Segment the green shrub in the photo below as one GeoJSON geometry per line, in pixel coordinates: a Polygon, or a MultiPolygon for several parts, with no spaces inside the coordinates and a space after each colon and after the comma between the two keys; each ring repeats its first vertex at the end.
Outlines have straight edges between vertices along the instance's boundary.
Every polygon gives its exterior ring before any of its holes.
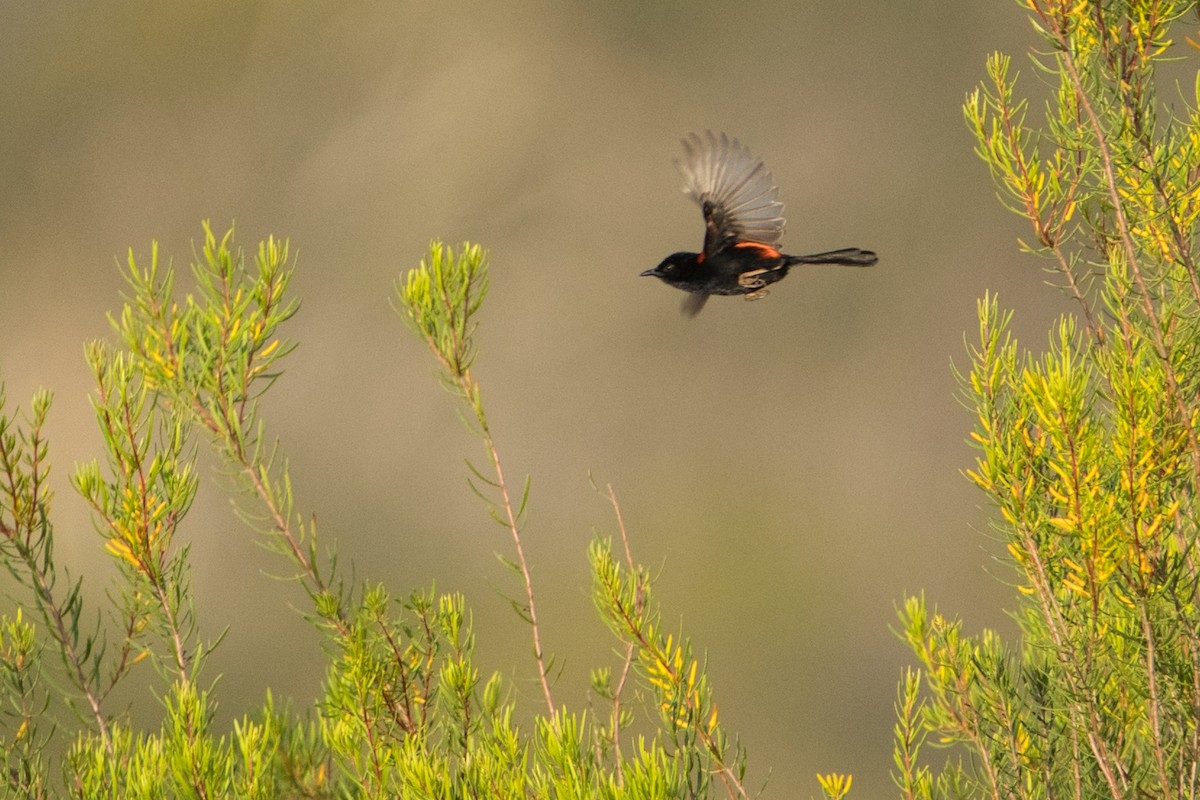
{"type": "Polygon", "coordinates": [[[71,483],[90,506],[105,549],[120,571],[107,595],[106,624],[89,624],[98,612],[85,606],[81,582],[56,563],[46,424],[51,395],[40,391],[24,414],[13,414],[0,396],[0,558],[23,591],[16,614],[0,619],[0,784],[10,797],[118,797],[607,798],[744,797],[744,753],[723,732],[703,667],[687,638],[662,626],[648,571],[634,561],[614,492],[606,489],[618,522],[620,553],[600,537],[589,546],[595,608],[615,637],[618,660],[591,672],[595,706],[576,713],[555,702],[537,619],[534,589],[521,539],[529,482],[516,494],[507,482],[471,366],[475,352],[473,316],[487,293],[487,256],[479,246],[432,244],[427,258],[398,283],[397,309],[440,361],[445,384],[461,398],[488,457],[487,468],[471,467],[472,485],[510,536],[524,596],[516,609],[530,625],[543,708],[520,713],[498,674],[484,677],[472,658],[474,638],[463,596],[420,590],[398,596],[378,584],[348,585],[331,550],[319,545],[315,523],[296,510],[286,461],[278,443],[265,441],[258,400],[277,380],[292,346],[279,332],[298,307],[286,292],[292,274],[287,244],[272,238],[260,243],[251,268],[228,232],[219,239],[205,224],[203,248],[192,266],[195,290],[179,299],[172,269],[160,267],[156,246],[147,265],[128,261],[129,300],[112,322],[121,346],[93,343],[85,350],[96,384],[93,402],[104,445],[103,459],[76,468],[71,483]],[[312,602],[306,615],[326,640],[329,660],[321,698],[303,714],[277,707],[271,696],[224,734],[212,730],[215,677],[204,676],[204,660],[216,644],[198,639],[187,549],[175,540],[197,490],[196,455],[201,442],[210,445],[236,483],[234,497],[242,518],[285,562],[312,602]],[[135,677],[159,686],[164,714],[158,730],[135,731],[123,711],[110,710],[110,692],[135,677]],[[634,726],[634,709],[657,724],[634,726]]]}
{"type": "Polygon", "coordinates": [[[1195,797],[1200,786],[1200,618],[1198,607],[1197,499],[1200,477],[1200,280],[1196,257],[1196,220],[1200,212],[1200,81],[1184,114],[1174,113],[1157,99],[1156,68],[1181,47],[1170,40],[1196,3],[1027,0],[1044,47],[1033,61],[1053,90],[1043,127],[1032,128],[1007,55],[988,59],[989,85],[968,95],[964,113],[1006,204],[1032,224],[1033,238],[1022,248],[1043,258],[1079,309],[1054,326],[1046,353],[1021,352],[1009,328],[1010,315],[992,295],[979,303],[979,334],[961,378],[965,402],[976,418],[971,438],[980,452],[967,477],[985,492],[997,513],[992,527],[1006,547],[1020,601],[1014,613],[1022,639],[1010,645],[993,632],[968,637],[959,622],[929,611],[922,597],[909,597],[900,612],[902,633],[922,665],[900,683],[895,777],[904,797],[1080,798],[1195,797]],[[955,754],[936,777],[917,755],[924,741],[955,746],[955,754]]]}

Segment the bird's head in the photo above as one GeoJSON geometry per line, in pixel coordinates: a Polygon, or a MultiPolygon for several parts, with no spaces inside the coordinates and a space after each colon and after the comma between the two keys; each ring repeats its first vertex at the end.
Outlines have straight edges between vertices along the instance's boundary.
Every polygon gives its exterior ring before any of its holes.
{"type": "Polygon", "coordinates": [[[696,265],[696,253],[678,252],[667,257],[657,266],[652,269],[643,271],[639,276],[651,276],[656,277],[669,284],[687,280],[692,267],[696,265]]]}

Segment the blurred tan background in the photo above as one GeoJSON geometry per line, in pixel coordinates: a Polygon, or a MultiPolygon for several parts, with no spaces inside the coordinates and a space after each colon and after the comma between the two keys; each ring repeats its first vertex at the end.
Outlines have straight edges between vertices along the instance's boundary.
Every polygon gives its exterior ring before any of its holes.
{"type": "MultiPolygon", "coordinates": [[[[996,48],[1015,53],[1029,89],[1038,81],[1023,55],[1034,35],[1014,3],[743,2],[739,3],[134,3],[0,3],[0,367],[13,405],[42,385],[57,393],[51,425],[60,553],[99,599],[112,576],[86,512],[65,481],[72,464],[97,455],[82,341],[109,334],[104,314],[120,306],[117,258],[148,255],[151,238],[185,270],[204,217],[251,249],[268,232],[291,238],[302,310],[286,331],[301,343],[265,409],[291,460],[299,508],[318,515],[322,533],[359,577],[386,581],[398,594],[431,583],[468,594],[483,662],[511,677],[530,709],[537,707],[528,633],[505,603],[520,587],[493,557],[510,545],[466,486],[463,459],[485,460],[436,381],[433,361],[388,307],[394,277],[420,259],[431,237],[481,242],[492,250],[492,290],[482,318],[478,374],[509,475],[534,477],[527,537],[549,649],[563,666],[557,699],[582,707],[589,667],[612,660],[610,637],[592,612],[585,554],[588,537],[616,529],[588,476],[617,488],[639,558],[656,569],[665,622],[681,624],[707,654],[723,722],[750,748],[751,784],[777,797],[817,795],[816,771],[854,772],[857,797],[887,796],[895,683],[910,658],[890,629],[903,594],[918,591],[976,631],[986,625],[1012,631],[1004,610],[1013,603],[978,494],[959,473],[973,458],[951,368],[975,330],[975,299],[989,288],[1020,309],[1014,324],[1025,344],[1040,347],[1053,316],[1070,307],[1016,243],[1021,221],[1001,208],[961,119],[960,104],[996,48]],[[694,322],[678,315],[679,293],[637,273],[702,240],[700,213],[681,193],[674,166],[679,136],[709,127],[742,138],[773,170],[788,210],[787,249],[801,253],[854,245],[881,253],[875,270],[800,269],[759,303],[717,297],[694,322]]],[[[240,528],[211,466],[189,524],[201,626],[209,638],[230,629],[207,674],[220,675],[221,724],[261,701],[266,686],[305,705],[320,688],[319,639],[293,609],[306,605],[298,589],[263,576],[288,571],[240,528]]]]}

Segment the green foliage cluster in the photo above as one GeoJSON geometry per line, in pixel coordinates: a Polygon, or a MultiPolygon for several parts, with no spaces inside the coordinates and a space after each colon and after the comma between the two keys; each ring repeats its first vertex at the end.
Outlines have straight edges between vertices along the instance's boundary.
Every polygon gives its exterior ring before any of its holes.
{"type": "Polygon", "coordinates": [[[1034,237],[1024,248],[1043,257],[1080,310],[1058,322],[1041,356],[1021,352],[995,296],[979,303],[979,335],[961,379],[966,404],[976,415],[971,439],[980,452],[967,477],[986,493],[997,512],[993,527],[1006,548],[1021,601],[1014,614],[1023,638],[1011,646],[992,631],[969,637],[960,622],[929,611],[922,597],[908,598],[900,613],[902,633],[921,663],[899,686],[895,757],[897,782],[904,797],[1080,798],[1195,797],[1200,789],[1200,555],[1197,538],[1200,447],[1200,287],[1195,237],[1200,200],[1200,79],[1185,112],[1168,112],[1158,99],[1157,67],[1182,48],[1170,38],[1196,3],[1147,0],[1024,0],[1045,47],[1034,63],[1054,88],[1043,128],[1032,128],[1008,57],[996,54],[987,62],[990,84],[969,94],[964,113],[1006,204],[1030,222],[1034,237]],[[918,757],[929,739],[961,754],[936,775],[918,757]]]}
{"type": "Polygon", "coordinates": [[[554,702],[550,658],[542,648],[531,576],[521,539],[529,482],[518,497],[510,492],[471,366],[475,356],[474,319],[488,286],[486,254],[481,247],[432,245],[425,261],[398,281],[397,308],[442,365],[445,384],[464,401],[464,417],[483,441],[489,462],[486,471],[472,466],[470,482],[511,538],[525,597],[513,605],[530,626],[544,710],[518,713],[517,699],[497,674],[483,676],[473,657],[474,637],[464,596],[421,590],[398,596],[374,582],[348,586],[333,550],[318,543],[316,525],[296,511],[287,462],[278,443],[266,440],[259,400],[281,374],[282,360],[294,347],[279,332],[298,307],[287,291],[292,271],[287,242],[266,238],[249,267],[229,232],[219,237],[205,224],[202,250],[192,262],[195,290],[178,299],[173,268],[160,264],[155,246],[147,265],[128,259],[126,304],[111,321],[121,345],[90,343],[85,352],[96,382],[93,403],[103,440],[103,458],[76,467],[70,483],[91,508],[104,549],[117,568],[102,605],[87,604],[81,581],[55,558],[49,450],[44,431],[52,400],[40,391],[25,412],[11,410],[0,394],[0,559],[18,586],[17,613],[0,618],[0,797],[415,798],[500,797],[624,798],[745,797],[743,751],[723,732],[703,664],[689,640],[662,623],[647,570],[634,561],[614,492],[607,490],[622,544],[619,558],[610,539],[596,538],[589,550],[596,612],[615,637],[615,662],[591,672],[592,705],[576,712],[554,702]],[[330,660],[315,707],[297,712],[267,699],[223,731],[213,728],[217,678],[204,675],[205,658],[220,641],[204,641],[190,585],[189,549],[178,536],[197,490],[196,451],[205,443],[217,454],[241,517],[286,564],[311,601],[307,613],[330,660]],[[142,681],[160,696],[164,715],[158,729],[137,730],[111,699],[114,687],[142,681]]]}

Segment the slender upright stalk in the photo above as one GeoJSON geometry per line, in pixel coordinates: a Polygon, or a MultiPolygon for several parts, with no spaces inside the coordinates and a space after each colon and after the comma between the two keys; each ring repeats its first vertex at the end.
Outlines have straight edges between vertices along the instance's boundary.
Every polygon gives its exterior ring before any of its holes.
{"type": "Polygon", "coordinates": [[[409,324],[427,344],[443,368],[445,382],[469,407],[486,450],[495,476],[495,481],[484,478],[498,492],[500,510],[495,515],[511,535],[525,594],[525,609],[531,628],[539,683],[551,723],[556,719],[556,708],[553,700],[546,656],[542,644],[532,579],[521,537],[521,520],[525,501],[515,504],[484,409],[480,387],[470,370],[474,357],[474,316],[487,292],[486,254],[481,247],[464,243],[457,251],[435,241],[418,268],[409,271],[397,285],[398,309],[409,324]]]}
{"type": "Polygon", "coordinates": [[[464,396],[474,396],[477,401],[471,404],[476,408],[482,437],[496,476],[496,485],[504,512],[504,522],[511,535],[525,590],[526,608],[531,629],[539,682],[550,720],[554,719],[556,710],[551,691],[546,660],[542,646],[531,573],[524,552],[518,515],[515,511],[503,470],[500,457],[481,405],[478,401],[479,388],[472,379],[469,370],[463,370],[462,381],[464,396]]]}

